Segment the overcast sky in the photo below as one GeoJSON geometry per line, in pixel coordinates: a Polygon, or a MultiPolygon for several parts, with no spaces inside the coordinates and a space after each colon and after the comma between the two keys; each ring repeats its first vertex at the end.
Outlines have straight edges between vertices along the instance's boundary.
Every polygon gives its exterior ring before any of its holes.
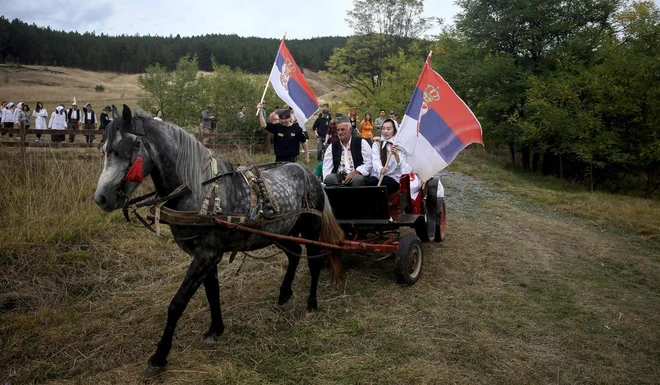
{"type": "MultiPolygon", "coordinates": [[[[52,0],[43,1],[35,0],[16,1],[12,0],[0,0],[0,14],[11,20],[17,18],[28,23],[59,30],[83,32],[87,31],[112,35],[156,34],[166,36],[179,34],[183,36],[202,35],[211,33],[278,38],[287,32],[287,38],[296,39],[323,36],[350,36],[353,31],[345,20],[346,12],[353,8],[353,0],[316,1],[302,0],[187,0],[116,0],[110,1],[100,0],[90,1],[52,0]]],[[[425,16],[441,17],[450,25],[459,8],[453,4],[454,0],[425,0],[425,16]]],[[[440,32],[439,27],[428,32],[432,34],[440,32]]]]}

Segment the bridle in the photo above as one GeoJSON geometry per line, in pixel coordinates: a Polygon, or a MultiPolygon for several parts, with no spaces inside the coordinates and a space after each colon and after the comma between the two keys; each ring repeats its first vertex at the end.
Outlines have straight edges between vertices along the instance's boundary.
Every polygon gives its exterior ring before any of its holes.
{"type": "Polygon", "coordinates": [[[121,198],[129,198],[125,191],[125,184],[131,182],[138,182],[142,180],[141,158],[139,155],[141,147],[144,147],[149,156],[152,158],[151,147],[145,135],[142,118],[138,117],[133,117],[131,128],[124,129],[120,122],[117,122],[118,127],[113,127],[107,138],[105,151],[107,157],[114,151],[118,157],[129,160],[125,175],[121,182],[117,187],[117,195],[121,198]],[[136,171],[139,175],[139,180],[129,180],[133,166],[140,162],[140,169],[136,171]],[[115,146],[114,142],[114,137],[116,134],[116,130],[118,130],[122,138],[115,146]],[[133,136],[126,135],[131,133],[133,136]]]}

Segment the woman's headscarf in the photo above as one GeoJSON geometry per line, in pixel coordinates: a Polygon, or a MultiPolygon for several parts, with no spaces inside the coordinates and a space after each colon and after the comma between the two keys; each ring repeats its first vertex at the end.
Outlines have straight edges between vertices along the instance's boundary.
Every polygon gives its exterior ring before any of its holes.
{"type": "MultiPolygon", "coordinates": [[[[387,140],[383,137],[382,132],[382,125],[381,128],[381,147],[380,154],[381,164],[386,167],[387,157],[387,140]]],[[[383,125],[388,121],[392,123],[394,131],[394,133],[390,139],[388,140],[391,141],[397,135],[398,129],[397,125],[395,121],[389,118],[385,120],[384,119],[383,125]]]]}

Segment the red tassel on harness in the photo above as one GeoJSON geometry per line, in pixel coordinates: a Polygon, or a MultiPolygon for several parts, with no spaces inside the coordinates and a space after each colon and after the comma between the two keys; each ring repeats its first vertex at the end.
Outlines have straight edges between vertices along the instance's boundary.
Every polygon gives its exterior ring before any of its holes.
{"type": "Polygon", "coordinates": [[[126,180],[129,182],[138,182],[136,183],[142,182],[143,178],[143,162],[142,157],[138,155],[135,161],[126,175],[126,180]]]}

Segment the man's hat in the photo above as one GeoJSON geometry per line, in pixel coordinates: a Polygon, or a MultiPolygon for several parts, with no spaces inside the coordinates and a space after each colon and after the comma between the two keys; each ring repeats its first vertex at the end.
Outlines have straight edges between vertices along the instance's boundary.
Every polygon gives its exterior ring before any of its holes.
{"type": "Polygon", "coordinates": [[[289,109],[282,109],[278,110],[278,116],[281,118],[279,119],[284,119],[289,118],[291,114],[290,113],[289,109]]]}
{"type": "Polygon", "coordinates": [[[207,105],[206,109],[207,108],[208,109],[212,109],[212,106],[211,105],[207,105]]]}
{"type": "Polygon", "coordinates": [[[106,106],[103,110],[104,111],[112,111],[111,107],[110,106],[106,106]]]}
{"type": "Polygon", "coordinates": [[[390,110],[389,113],[391,115],[396,115],[396,112],[394,110],[390,110]]]}

